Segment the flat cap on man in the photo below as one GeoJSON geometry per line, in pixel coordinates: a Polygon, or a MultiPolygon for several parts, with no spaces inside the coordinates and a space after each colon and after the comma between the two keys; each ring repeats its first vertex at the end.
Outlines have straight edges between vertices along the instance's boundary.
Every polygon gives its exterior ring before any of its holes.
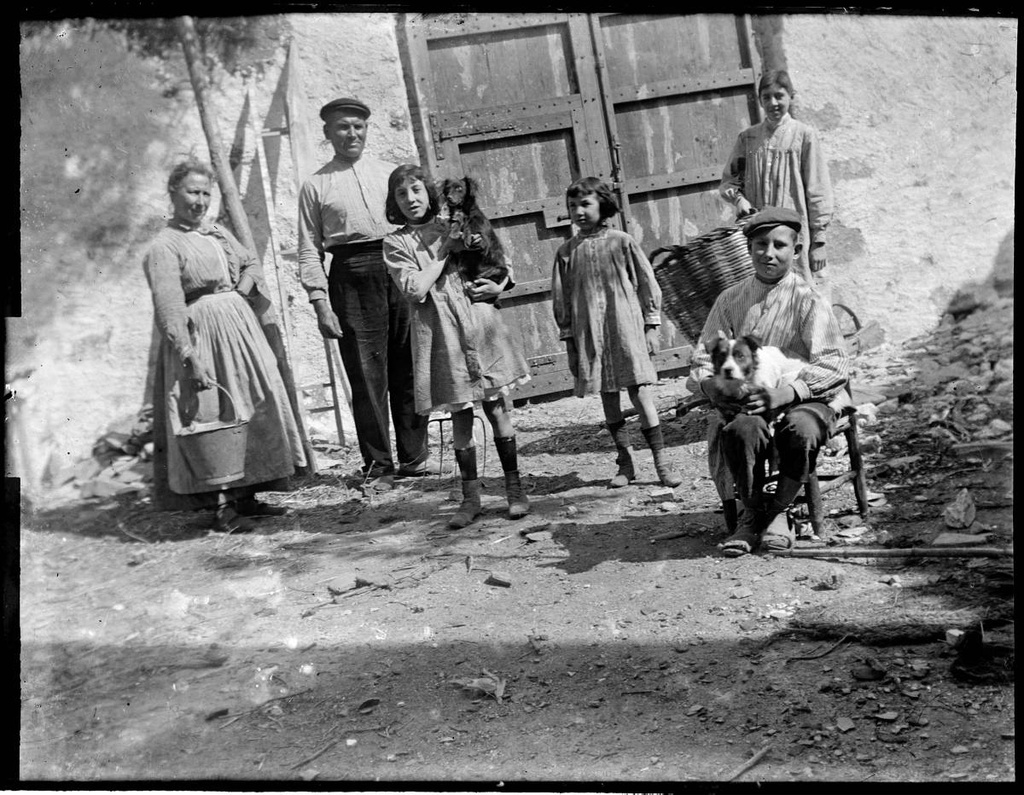
{"type": "Polygon", "coordinates": [[[779,207],[768,207],[756,213],[747,220],[743,227],[743,234],[749,238],[760,231],[782,225],[792,228],[799,234],[802,227],[802,218],[795,210],[779,207]]]}
{"type": "Polygon", "coordinates": [[[319,114],[322,120],[326,121],[330,114],[338,111],[342,111],[356,115],[362,116],[364,119],[369,117],[371,113],[370,108],[364,103],[358,99],[345,97],[333,100],[322,107],[319,114]]]}

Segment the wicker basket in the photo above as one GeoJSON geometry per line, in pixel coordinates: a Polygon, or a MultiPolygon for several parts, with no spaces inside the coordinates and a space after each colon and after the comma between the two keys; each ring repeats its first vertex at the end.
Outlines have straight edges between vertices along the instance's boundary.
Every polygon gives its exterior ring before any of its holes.
{"type": "Polygon", "coordinates": [[[650,260],[663,294],[663,309],[680,331],[694,343],[698,341],[710,310],[717,296],[727,287],[754,273],[741,223],[718,228],[697,237],[685,244],[660,248],[651,253],[650,260]]]}

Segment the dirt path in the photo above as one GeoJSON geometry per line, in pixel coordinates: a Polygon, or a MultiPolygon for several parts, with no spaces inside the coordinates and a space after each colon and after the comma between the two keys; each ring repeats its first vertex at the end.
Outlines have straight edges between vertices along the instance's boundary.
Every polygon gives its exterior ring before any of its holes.
{"type": "MultiPolygon", "coordinates": [[[[68,502],[24,517],[21,536],[22,652],[21,776],[26,780],[110,780],[725,781],[765,748],[743,780],[1014,780],[1013,658],[994,656],[1012,637],[1012,559],[834,560],[759,556],[725,560],[715,548],[725,531],[706,468],[703,415],[665,419],[666,436],[685,483],[672,493],[656,485],[649,453],[640,449],[637,485],[608,491],[614,453],[599,424],[599,401],[569,399],[517,409],[516,420],[533,511],[519,523],[505,520],[496,455],[486,460],[485,516],[464,531],[448,531],[452,479],[413,480],[367,503],[344,475],[355,467],[351,455],[275,500],[294,509],[290,517],[263,520],[252,536],[209,535],[202,515],[153,513],[139,497],[68,502]],[[945,643],[945,629],[974,627],[990,618],[983,666],[945,643]]],[[[975,450],[959,455],[932,433],[930,400],[951,401],[941,378],[925,392],[922,377],[901,383],[907,372],[930,372],[928,344],[949,350],[937,335],[899,350],[885,346],[858,359],[859,385],[891,394],[866,432],[876,504],[867,530],[860,530],[849,486],[827,496],[827,509],[850,545],[924,546],[945,530],[942,511],[962,486],[976,496],[978,530],[997,546],[1012,543],[1012,453],[975,450]]],[[[983,395],[961,407],[966,425],[979,430],[1007,412],[991,377],[983,395]]],[[[658,386],[664,401],[683,392],[682,380],[658,386]]],[[[970,317],[950,330],[959,351],[970,317]]],[[[994,312],[989,322],[1002,331],[1008,319],[994,312]]]]}

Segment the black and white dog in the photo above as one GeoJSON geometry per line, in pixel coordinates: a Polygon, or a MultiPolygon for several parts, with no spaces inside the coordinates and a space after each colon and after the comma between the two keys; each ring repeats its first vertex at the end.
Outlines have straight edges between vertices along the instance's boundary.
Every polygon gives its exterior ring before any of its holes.
{"type": "MultiPolygon", "coordinates": [[[[711,357],[714,376],[719,394],[739,402],[757,388],[776,388],[793,382],[807,363],[799,358],[788,356],[779,347],[762,345],[757,337],[750,335],[737,339],[729,339],[723,332],[719,332],[719,337],[708,345],[708,351],[711,357]]],[[[723,416],[730,418],[738,412],[730,412],[720,407],[723,416]]]]}

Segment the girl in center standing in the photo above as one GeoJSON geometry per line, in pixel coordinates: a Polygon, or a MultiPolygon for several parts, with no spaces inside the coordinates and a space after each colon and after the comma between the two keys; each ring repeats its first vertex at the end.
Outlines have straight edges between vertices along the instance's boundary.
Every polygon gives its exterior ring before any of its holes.
{"type": "Polygon", "coordinates": [[[462,477],[463,502],[448,523],[451,528],[467,527],[481,512],[481,498],[473,433],[474,407],[480,403],[493,429],[494,442],[504,472],[509,519],[517,519],[527,514],[529,507],[519,476],[515,433],[506,396],[516,386],[529,380],[529,368],[520,350],[514,346],[493,299],[504,289],[508,279],[500,285],[482,278],[467,284],[452,259],[438,256],[448,228],[436,220],[439,203],[437,188],[421,166],[402,164],[390,174],[386,204],[387,221],[405,226],[383,238],[384,260],[396,285],[412,304],[412,346],[416,413],[429,415],[433,411],[451,412],[456,457],[462,477]]]}
{"type": "Polygon", "coordinates": [[[618,470],[608,485],[613,489],[625,486],[636,478],[629,437],[621,411],[620,391],[625,389],[640,416],[642,434],[651,450],[661,484],[675,488],[683,481],[666,460],[663,436],[650,385],[658,379],[651,356],[658,351],[661,301],[661,292],[648,259],[630,235],[608,227],[606,221],[619,211],[610,186],[593,176],[573,181],[566,193],[568,212],[579,232],[558,249],[553,270],[552,293],[554,316],[562,339],[566,343],[569,369],[575,380],[575,394],[580,397],[600,391],[606,424],[616,446],[618,470]]]}

